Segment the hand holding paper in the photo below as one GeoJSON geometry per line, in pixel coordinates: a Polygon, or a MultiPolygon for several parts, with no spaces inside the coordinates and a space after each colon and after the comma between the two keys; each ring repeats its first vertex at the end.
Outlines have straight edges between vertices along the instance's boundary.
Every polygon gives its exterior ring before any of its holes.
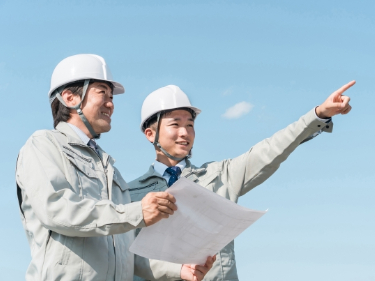
{"type": "Polygon", "coordinates": [[[208,257],[205,264],[203,265],[188,264],[184,264],[181,269],[181,279],[186,280],[201,281],[212,267],[213,264],[216,260],[216,256],[212,256],[214,257],[208,257]]]}
{"type": "Polygon", "coordinates": [[[149,227],[142,229],[138,236],[130,247],[130,251],[143,257],[176,263],[187,264],[204,264],[208,256],[213,256],[248,227],[263,215],[266,211],[257,211],[248,209],[240,206],[212,192],[185,178],[181,178],[166,191],[175,197],[178,208],[174,215],[149,227]]]}

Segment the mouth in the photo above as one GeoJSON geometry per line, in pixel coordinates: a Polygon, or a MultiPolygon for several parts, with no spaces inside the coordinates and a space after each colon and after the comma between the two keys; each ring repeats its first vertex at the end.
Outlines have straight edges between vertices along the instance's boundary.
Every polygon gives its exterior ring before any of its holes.
{"type": "Polygon", "coordinates": [[[189,142],[185,141],[181,141],[179,142],[175,142],[175,143],[180,145],[187,146],[189,145],[189,142]]]}
{"type": "Polygon", "coordinates": [[[110,119],[111,118],[110,113],[106,112],[101,112],[101,114],[109,118],[110,119]]]}

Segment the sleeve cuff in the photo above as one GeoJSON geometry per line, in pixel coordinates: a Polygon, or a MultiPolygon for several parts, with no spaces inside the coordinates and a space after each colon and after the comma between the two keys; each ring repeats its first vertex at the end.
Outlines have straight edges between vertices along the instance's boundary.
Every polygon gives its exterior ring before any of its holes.
{"type": "Polygon", "coordinates": [[[322,118],[318,117],[316,113],[316,108],[319,106],[316,106],[314,112],[317,120],[318,120],[325,123],[330,123],[332,119],[331,117],[327,118],[322,118]]]}
{"type": "Polygon", "coordinates": [[[312,133],[312,134],[320,130],[321,130],[324,132],[331,133],[333,130],[333,123],[331,118],[327,119],[324,119],[317,117],[316,112],[314,107],[309,113],[304,116],[306,124],[310,127],[315,129],[317,131],[313,132],[312,133]]]}
{"type": "Polygon", "coordinates": [[[124,218],[124,222],[126,222],[138,228],[142,227],[146,227],[143,219],[143,215],[141,201],[137,201],[139,202],[135,202],[123,205],[121,206],[124,208],[124,212],[123,212],[125,216],[124,218]]]}
{"type": "Polygon", "coordinates": [[[182,264],[180,264],[170,263],[170,265],[168,277],[174,280],[181,280],[181,274],[182,264]]]}

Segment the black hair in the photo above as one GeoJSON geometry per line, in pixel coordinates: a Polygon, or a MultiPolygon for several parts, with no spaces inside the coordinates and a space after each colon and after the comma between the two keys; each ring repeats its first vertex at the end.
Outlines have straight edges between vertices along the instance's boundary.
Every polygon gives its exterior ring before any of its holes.
{"type": "MultiPolygon", "coordinates": [[[[178,110],[185,110],[189,112],[195,121],[196,115],[195,111],[190,108],[186,107],[182,107],[180,108],[176,108],[168,110],[165,110],[160,113],[160,120],[164,117],[166,116],[173,111],[178,110]]],[[[144,123],[142,129],[144,131],[148,128],[152,127],[156,124],[157,120],[157,116],[158,112],[147,119],[144,123]]]]}
{"type": "MultiPolygon", "coordinates": [[[[55,98],[51,105],[52,112],[53,118],[54,127],[55,129],[59,122],[67,122],[70,118],[70,109],[66,107],[56,98],[55,98]]],[[[76,81],[67,85],[64,89],[65,90],[69,90],[75,95],[82,97],[84,80],[79,80],[81,81],[76,81]]],[[[90,79],[90,84],[97,82],[101,82],[107,84],[111,89],[113,93],[113,84],[109,82],[100,80],[90,79]]]]}

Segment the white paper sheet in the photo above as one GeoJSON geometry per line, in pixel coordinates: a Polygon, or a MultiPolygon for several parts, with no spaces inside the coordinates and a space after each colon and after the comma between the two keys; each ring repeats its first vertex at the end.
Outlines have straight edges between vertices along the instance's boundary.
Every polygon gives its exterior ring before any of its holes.
{"type": "Polygon", "coordinates": [[[251,210],[236,204],[227,199],[220,196],[183,177],[181,177],[177,182],[166,191],[175,196],[178,209],[174,214],[167,219],[163,219],[157,223],[149,227],[143,228],[131,246],[130,251],[138,255],[148,258],[183,264],[204,264],[207,257],[217,253],[230,242],[248,227],[267,212],[251,210]]]}

